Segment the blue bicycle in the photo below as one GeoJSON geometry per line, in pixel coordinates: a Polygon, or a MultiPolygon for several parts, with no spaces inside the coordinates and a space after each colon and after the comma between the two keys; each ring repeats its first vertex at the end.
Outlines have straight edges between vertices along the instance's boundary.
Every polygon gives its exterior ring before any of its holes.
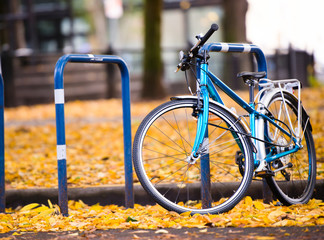
{"type": "Polygon", "coordinates": [[[312,195],[316,178],[316,158],[311,126],[309,118],[301,103],[301,83],[295,79],[273,81],[267,78],[267,71],[265,58],[258,46],[247,44],[214,43],[204,44],[219,27],[214,23],[204,36],[197,36],[198,41],[187,54],[180,52],[180,61],[177,70],[194,70],[198,87],[194,94],[187,96],[178,96],[159,106],[147,115],[138,128],[134,141],[133,152],[133,162],[139,180],[144,188],[155,201],[168,210],[180,213],[187,212],[205,214],[218,214],[232,209],[245,195],[252,180],[265,179],[278,200],[287,205],[308,202],[312,195]],[[258,64],[258,72],[244,72],[237,74],[249,87],[249,102],[245,101],[218,78],[208,68],[209,52],[229,52],[254,53],[258,64]],[[229,96],[248,113],[239,117],[234,110],[226,107],[215,86],[229,96]],[[259,85],[259,93],[254,97],[254,87],[259,85]]]}

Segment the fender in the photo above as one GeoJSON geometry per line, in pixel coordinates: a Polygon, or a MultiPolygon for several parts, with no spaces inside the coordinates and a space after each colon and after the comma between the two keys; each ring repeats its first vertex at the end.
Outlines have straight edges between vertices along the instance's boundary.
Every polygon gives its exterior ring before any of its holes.
{"type": "MultiPolygon", "coordinates": [[[[211,99],[209,99],[209,103],[212,104],[216,105],[223,109],[235,118],[240,120],[239,120],[246,132],[250,134],[251,133],[249,128],[247,126],[243,120],[242,122],[239,116],[234,112],[222,104],[211,99]]],[[[197,96],[187,95],[182,95],[180,96],[175,96],[170,98],[171,101],[174,101],[186,99],[196,100],[196,102],[198,98],[197,96]]],[[[248,138],[250,143],[251,143],[252,148],[253,152],[255,152],[257,151],[255,145],[252,141],[251,138],[248,138]]],[[[202,97],[200,100],[203,101],[202,97]]]]}

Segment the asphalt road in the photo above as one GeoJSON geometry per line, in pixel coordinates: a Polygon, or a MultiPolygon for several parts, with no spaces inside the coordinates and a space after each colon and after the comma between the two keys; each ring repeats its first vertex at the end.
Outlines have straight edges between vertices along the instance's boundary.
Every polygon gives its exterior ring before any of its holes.
{"type": "Polygon", "coordinates": [[[243,240],[248,239],[267,240],[276,239],[280,240],[291,239],[302,240],[307,239],[324,239],[324,226],[315,226],[313,227],[293,227],[271,228],[206,228],[202,229],[194,228],[172,229],[148,230],[111,230],[87,232],[55,232],[33,233],[25,233],[21,235],[13,235],[13,232],[0,235],[0,239],[78,239],[109,239],[113,240],[136,239],[179,239],[184,240],[199,239],[203,240],[226,239],[232,240],[237,239],[243,240]]]}

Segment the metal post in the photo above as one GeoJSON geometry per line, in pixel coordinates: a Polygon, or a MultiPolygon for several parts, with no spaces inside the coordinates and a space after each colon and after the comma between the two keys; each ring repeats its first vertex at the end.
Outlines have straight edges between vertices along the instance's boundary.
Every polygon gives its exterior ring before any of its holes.
{"type": "MultiPolygon", "coordinates": [[[[211,191],[210,172],[210,163],[209,154],[209,149],[206,149],[207,152],[208,150],[208,153],[202,155],[200,163],[201,169],[201,191],[202,207],[206,209],[206,208],[210,208],[212,203],[211,195],[211,191]]],[[[204,138],[204,142],[207,141],[208,141],[208,125],[207,127],[204,138]]],[[[207,147],[208,148],[208,143],[206,143],[207,147]]]]}
{"type": "Polygon", "coordinates": [[[1,60],[0,62],[0,212],[3,213],[5,212],[5,157],[4,152],[5,154],[4,141],[4,84],[2,76],[1,67],[1,60]]]}
{"type": "MultiPolygon", "coordinates": [[[[201,179],[201,192],[202,208],[206,209],[211,207],[212,202],[211,193],[210,170],[210,163],[209,148],[208,125],[208,121],[207,124],[202,145],[206,147],[203,152],[200,159],[201,179]]],[[[197,89],[199,89],[199,91],[208,91],[204,88],[200,90],[200,84],[204,84],[207,83],[208,79],[207,75],[203,72],[199,71],[201,67],[203,70],[207,70],[207,68],[206,61],[202,62],[205,64],[201,64],[201,61],[197,61],[197,76],[200,80],[200,81],[199,85],[197,82],[197,89]]],[[[209,105],[208,103],[206,107],[204,103],[204,110],[207,110],[207,119],[205,120],[209,121],[209,105]]],[[[205,94],[201,94],[206,98],[204,98],[204,102],[208,102],[208,99],[205,94]]],[[[204,119],[203,115],[201,115],[201,119],[204,119]]],[[[197,123],[199,129],[199,126],[198,119],[197,123]]],[[[198,133],[198,128],[197,130],[197,135],[198,133]]]]}
{"type": "Polygon", "coordinates": [[[132,143],[131,134],[130,94],[129,75],[127,66],[124,60],[116,56],[101,55],[83,54],[63,55],[57,62],[55,69],[54,76],[55,99],[56,113],[57,148],[58,174],[59,202],[59,207],[60,205],[62,215],[67,216],[68,214],[67,178],[66,163],[65,123],[64,120],[64,94],[63,73],[65,65],[69,62],[90,63],[113,63],[118,65],[121,72],[122,82],[122,99],[123,113],[124,157],[125,179],[125,203],[126,207],[130,208],[134,206],[133,187],[133,176],[131,152],[132,143]]]}

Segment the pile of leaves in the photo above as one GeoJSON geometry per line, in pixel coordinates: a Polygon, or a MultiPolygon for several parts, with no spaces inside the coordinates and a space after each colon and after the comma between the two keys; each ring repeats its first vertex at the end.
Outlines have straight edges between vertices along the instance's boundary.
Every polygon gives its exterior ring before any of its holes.
{"type": "MultiPolygon", "coordinates": [[[[83,187],[113,184],[124,184],[122,111],[122,100],[78,101],[67,103],[65,108],[66,122],[67,166],[68,181],[69,187],[83,187]]],[[[28,107],[24,106],[5,110],[5,134],[6,188],[20,189],[29,188],[57,187],[56,135],[55,130],[55,109],[54,104],[47,104],[28,107]]],[[[324,144],[324,121],[322,117],[324,109],[324,88],[303,89],[302,101],[310,116],[313,129],[313,134],[317,156],[318,179],[324,179],[324,144]]],[[[141,120],[155,107],[166,100],[161,101],[132,103],[131,107],[133,137],[141,120]]],[[[241,109],[236,106],[224,95],[226,104],[236,107],[238,113],[241,109]]],[[[247,100],[247,92],[242,92],[238,94],[247,100]]]]}
{"type": "Polygon", "coordinates": [[[209,227],[271,227],[294,226],[312,226],[324,224],[324,203],[319,200],[311,200],[308,204],[302,205],[296,205],[288,207],[265,204],[260,201],[252,201],[251,197],[246,197],[233,209],[227,213],[216,215],[202,215],[196,214],[191,217],[190,212],[181,214],[170,212],[157,205],[153,206],[145,206],[135,205],[135,209],[126,209],[115,205],[105,206],[96,205],[88,206],[81,201],[69,201],[69,217],[64,217],[59,214],[59,208],[49,202],[48,206],[42,205],[35,203],[16,210],[11,214],[0,214],[0,233],[13,231],[14,235],[21,234],[25,232],[66,231],[74,230],[91,232],[96,230],[119,229],[154,229],[192,227],[203,229],[201,231],[209,227]]]}

